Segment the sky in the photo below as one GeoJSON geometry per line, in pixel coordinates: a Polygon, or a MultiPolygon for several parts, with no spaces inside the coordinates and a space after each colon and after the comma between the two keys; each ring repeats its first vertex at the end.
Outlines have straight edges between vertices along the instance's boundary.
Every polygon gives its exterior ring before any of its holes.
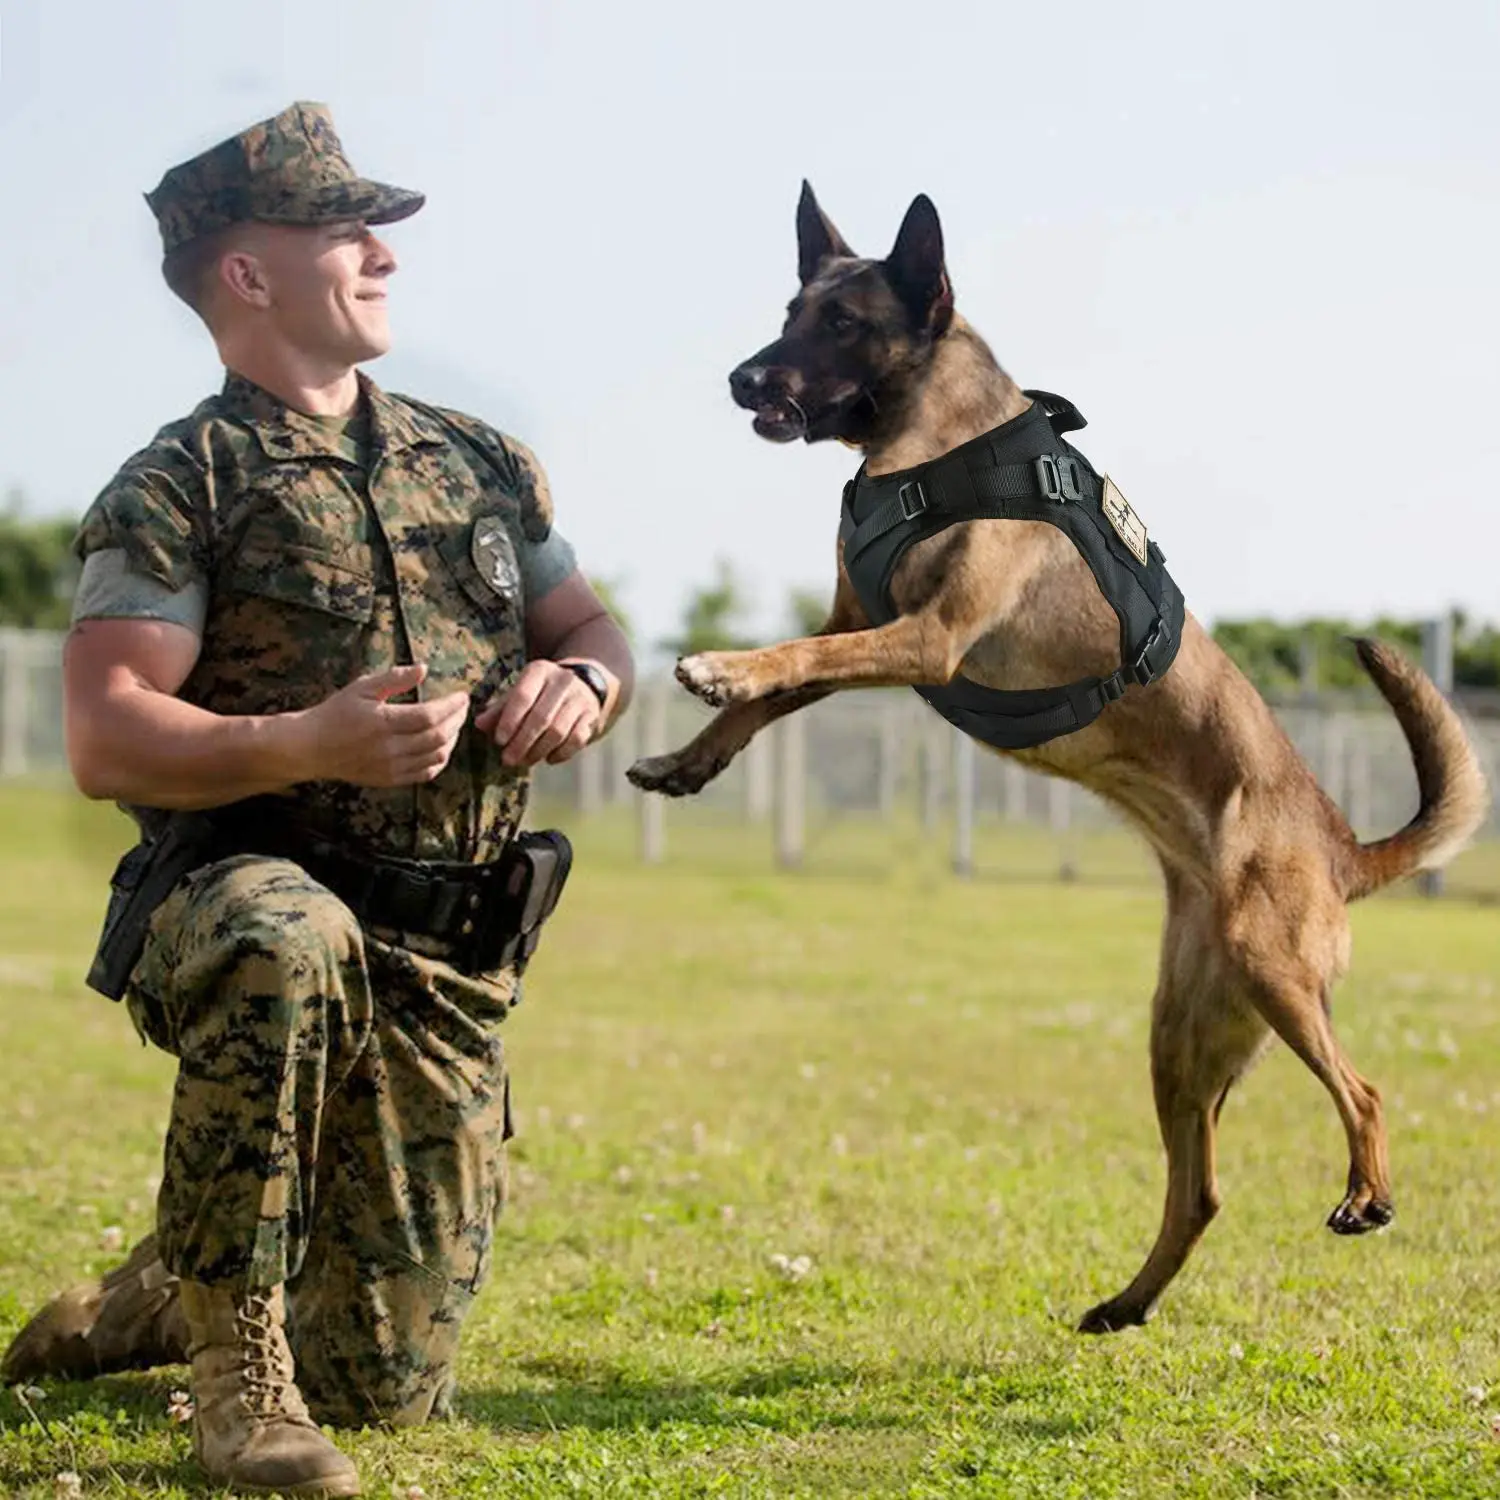
{"type": "Polygon", "coordinates": [[[727,558],[746,585],[761,633],[786,633],[791,588],[831,592],[840,489],[857,460],[839,445],[774,447],[728,399],[728,370],[774,336],[795,283],[794,207],[803,177],[859,253],[883,255],[916,192],[938,204],[958,306],[1020,384],[1067,394],[1090,420],[1076,442],[1142,513],[1198,617],[1429,614],[1454,606],[1500,621],[1500,9],[1488,1],[1292,5],[921,3],[577,3],[510,0],[229,5],[208,0],[0,0],[0,490],[20,485],[34,514],[78,515],[124,460],[218,385],[222,372],[205,331],[160,282],[158,232],[142,197],[169,167],[300,98],[325,102],[359,172],[427,192],[424,211],[383,234],[400,261],[390,300],[396,348],[369,371],[385,387],[467,410],[528,441],[548,468],[561,529],[589,574],[613,581],[644,647],[672,631],[688,592],[727,558]]]}

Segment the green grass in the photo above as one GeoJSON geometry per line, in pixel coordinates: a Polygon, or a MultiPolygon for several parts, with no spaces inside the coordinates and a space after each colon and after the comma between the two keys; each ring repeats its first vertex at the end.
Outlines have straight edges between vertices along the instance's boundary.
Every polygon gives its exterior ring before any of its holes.
{"type": "MultiPolygon", "coordinates": [[[[1272,1053],[1225,1109],[1219,1158],[1227,1206],[1148,1327],[1100,1341],[1070,1331],[1078,1315],[1132,1276],[1156,1229],[1163,1177],[1144,1054],[1160,900],[1145,864],[1114,835],[1084,841],[1079,883],[1044,883],[1055,862],[1047,841],[985,830],[976,881],[948,876],[941,839],[839,823],[815,829],[805,873],[769,874],[769,834],[672,814],[667,863],[649,870],[633,862],[629,825],[609,820],[575,831],[579,869],[507,1029],[520,1113],[512,1206],[501,1223],[495,1273],[466,1334],[459,1420],[414,1432],[345,1434],[372,1496],[456,1496],[1494,1496],[1500,1493],[1500,1149],[1500,920],[1483,905],[1384,898],[1355,909],[1355,969],[1335,1002],[1341,1036],[1387,1100],[1400,1217],[1391,1231],[1351,1243],[1320,1227],[1344,1181],[1343,1137],[1325,1093],[1283,1048],[1272,1053]],[[773,1256],[810,1258],[804,1279],[786,1280],[773,1256]]],[[[172,1065],[137,1042],[124,1014],[80,985],[121,821],[52,789],[0,788],[0,1184],[0,1339],[55,1287],[110,1263],[101,1232],[148,1228],[172,1065]]],[[[29,1417],[14,1392],[0,1392],[0,1493],[51,1497],[59,1471],[79,1472],[87,1495],[204,1494],[167,1404],[179,1371],[48,1388],[29,1417]]]]}

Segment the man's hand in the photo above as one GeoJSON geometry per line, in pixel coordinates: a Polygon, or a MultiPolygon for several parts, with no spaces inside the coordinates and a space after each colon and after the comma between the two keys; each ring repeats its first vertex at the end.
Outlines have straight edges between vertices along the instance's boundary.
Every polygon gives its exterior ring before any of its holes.
{"type": "Polygon", "coordinates": [[[469,695],[462,691],[421,703],[393,704],[387,700],[416,688],[427,676],[424,664],[413,664],[363,676],[314,707],[291,717],[298,719],[296,758],[303,768],[296,779],[341,781],[367,787],[394,787],[433,781],[446,765],[468,714],[469,695]]]}
{"type": "Polygon", "coordinates": [[[532,767],[544,761],[558,765],[572,758],[598,733],[603,720],[603,709],[594,693],[572,672],[553,661],[537,659],[529,662],[508,692],[487,705],[475,718],[475,729],[491,737],[500,750],[503,764],[514,767],[532,767]]]}

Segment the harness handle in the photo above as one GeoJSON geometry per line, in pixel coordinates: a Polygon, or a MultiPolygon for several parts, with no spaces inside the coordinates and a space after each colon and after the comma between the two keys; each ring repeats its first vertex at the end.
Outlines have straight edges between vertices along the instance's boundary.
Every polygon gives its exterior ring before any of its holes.
{"type": "Polygon", "coordinates": [[[1055,432],[1059,434],[1081,429],[1087,425],[1087,421],[1075,405],[1068,399],[1053,393],[1037,389],[1025,389],[1022,393],[1042,406],[1055,432]]]}

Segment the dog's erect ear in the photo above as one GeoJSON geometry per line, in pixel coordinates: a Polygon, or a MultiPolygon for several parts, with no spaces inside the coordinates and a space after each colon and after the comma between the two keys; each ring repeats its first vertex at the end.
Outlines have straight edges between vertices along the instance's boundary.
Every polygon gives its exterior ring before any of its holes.
{"type": "Polygon", "coordinates": [[[953,305],[952,288],[945,268],[942,232],[936,208],[924,193],[914,199],[903,220],[892,250],[884,263],[888,278],[919,324],[936,338],[943,333],[951,320],[953,305]]]}
{"type": "Polygon", "coordinates": [[[824,261],[833,256],[853,257],[854,253],[837,229],[822,211],[808,182],[804,179],[797,211],[797,225],[799,260],[798,267],[800,283],[806,285],[811,281],[824,261]]]}

